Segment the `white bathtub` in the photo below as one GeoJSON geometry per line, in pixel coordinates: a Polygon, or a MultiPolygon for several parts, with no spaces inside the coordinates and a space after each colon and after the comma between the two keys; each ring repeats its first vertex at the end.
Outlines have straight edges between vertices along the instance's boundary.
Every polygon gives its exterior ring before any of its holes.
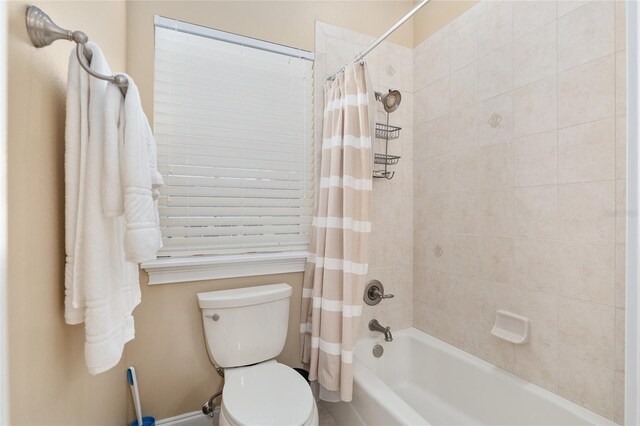
{"type": "Polygon", "coordinates": [[[615,423],[452,346],[413,328],[393,332],[394,342],[385,342],[380,338],[367,338],[358,342],[355,353],[353,401],[349,403],[325,403],[326,408],[333,414],[339,425],[534,425],[614,425],[615,423]],[[372,350],[375,343],[384,346],[384,354],[379,358],[373,357],[372,350]]]}

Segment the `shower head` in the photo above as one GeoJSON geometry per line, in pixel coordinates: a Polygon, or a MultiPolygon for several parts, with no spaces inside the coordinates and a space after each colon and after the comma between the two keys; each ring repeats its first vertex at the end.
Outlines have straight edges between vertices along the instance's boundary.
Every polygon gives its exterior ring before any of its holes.
{"type": "Polygon", "coordinates": [[[401,95],[399,91],[390,89],[388,93],[383,95],[383,94],[379,92],[375,92],[376,100],[380,101],[383,105],[385,111],[389,113],[395,111],[398,107],[401,101],[401,95]]]}

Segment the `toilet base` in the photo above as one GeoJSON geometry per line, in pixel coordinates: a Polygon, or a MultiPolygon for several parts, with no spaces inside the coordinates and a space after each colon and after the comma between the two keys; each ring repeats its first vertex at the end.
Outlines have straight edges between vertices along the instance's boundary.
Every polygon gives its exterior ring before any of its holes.
{"type": "MultiPolygon", "coordinates": [[[[300,426],[319,426],[319,417],[317,405],[314,400],[313,407],[313,415],[310,421],[300,426]]],[[[218,426],[244,426],[242,425],[237,425],[231,422],[227,419],[225,415],[224,410],[220,410],[218,426]]]]}

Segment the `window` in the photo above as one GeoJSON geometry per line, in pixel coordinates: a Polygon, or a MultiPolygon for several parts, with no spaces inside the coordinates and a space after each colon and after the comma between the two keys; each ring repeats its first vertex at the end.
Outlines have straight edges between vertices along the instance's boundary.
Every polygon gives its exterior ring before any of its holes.
{"type": "MultiPolygon", "coordinates": [[[[303,265],[308,243],[314,200],[313,100],[312,55],[308,52],[156,16],[155,55],[154,130],[158,148],[158,167],[166,182],[158,202],[164,246],[157,261],[142,266],[151,271],[151,282],[155,281],[153,270],[172,264],[184,269],[197,264],[201,272],[211,265],[228,269],[231,262],[244,266],[243,258],[257,260],[294,258],[303,265]]],[[[257,275],[265,272],[251,265],[251,273],[201,273],[197,279],[239,275],[257,275]]]]}

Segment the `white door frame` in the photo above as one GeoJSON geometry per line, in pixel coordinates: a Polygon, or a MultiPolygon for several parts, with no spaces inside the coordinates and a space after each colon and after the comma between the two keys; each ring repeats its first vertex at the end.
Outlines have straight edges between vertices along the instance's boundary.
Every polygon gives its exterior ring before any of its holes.
{"type": "Polygon", "coordinates": [[[625,366],[625,425],[640,425],[640,338],[639,334],[640,314],[640,292],[638,286],[640,282],[640,223],[638,215],[640,211],[640,187],[639,182],[640,150],[638,144],[640,109],[638,89],[639,89],[640,73],[638,48],[640,47],[639,36],[640,9],[636,0],[627,1],[627,117],[627,210],[626,271],[625,366]]]}
{"type": "Polygon", "coordinates": [[[0,424],[9,424],[8,362],[7,309],[7,254],[8,240],[7,233],[8,229],[7,222],[7,147],[8,129],[7,125],[8,103],[7,83],[8,53],[8,33],[7,2],[0,0],[0,424]]]}
{"type": "Polygon", "coordinates": [[[7,124],[8,104],[7,81],[8,57],[8,31],[7,2],[0,0],[0,425],[9,424],[8,360],[7,293],[7,250],[8,244],[7,207],[7,148],[8,128],[7,124]]]}
{"type": "Polygon", "coordinates": [[[7,13],[7,1],[0,0],[0,424],[5,425],[9,424],[9,367],[7,344],[7,252],[7,132],[7,111],[9,107],[7,88],[7,64],[9,47],[7,43],[9,20],[7,13]]]}

